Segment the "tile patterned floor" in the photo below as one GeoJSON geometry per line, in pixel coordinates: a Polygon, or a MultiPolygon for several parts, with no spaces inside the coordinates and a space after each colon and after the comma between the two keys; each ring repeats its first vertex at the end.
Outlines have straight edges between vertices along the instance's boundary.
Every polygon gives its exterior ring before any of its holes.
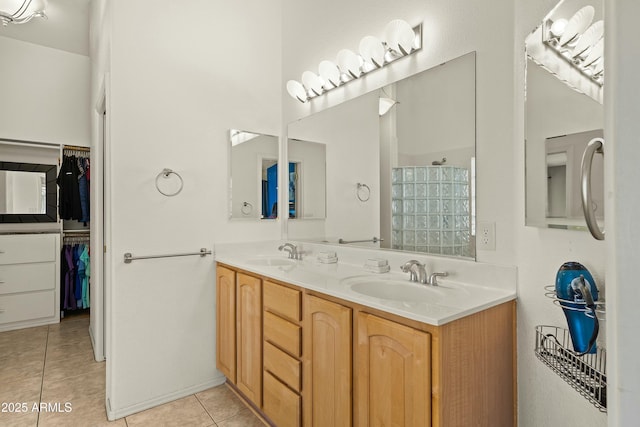
{"type": "Polygon", "coordinates": [[[106,426],[123,427],[179,426],[262,427],[263,423],[225,386],[220,386],[111,422],[107,420],[104,406],[105,396],[105,362],[95,362],[88,332],[89,315],[79,315],[66,318],[59,324],[25,329],[0,333],[0,427],[33,427],[37,426],[92,427],[106,426]],[[37,411],[41,404],[49,404],[48,410],[37,411]],[[65,406],[67,402],[71,404],[70,412],[65,406]]]}

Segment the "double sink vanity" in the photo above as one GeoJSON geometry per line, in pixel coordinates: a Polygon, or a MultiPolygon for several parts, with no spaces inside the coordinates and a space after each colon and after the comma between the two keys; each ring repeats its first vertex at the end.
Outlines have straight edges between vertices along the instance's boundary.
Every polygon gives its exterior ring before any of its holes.
{"type": "Polygon", "coordinates": [[[217,367],[227,376],[227,383],[264,419],[278,426],[336,426],[403,425],[410,426],[515,425],[515,278],[515,269],[444,257],[420,257],[427,273],[446,272],[448,277],[438,277],[437,286],[411,281],[409,273],[402,273],[400,267],[416,254],[296,242],[295,249],[302,259],[291,259],[277,250],[279,242],[217,245],[215,251],[217,266],[217,367]],[[367,272],[363,265],[371,258],[385,259],[391,267],[391,272],[379,274],[367,272]],[[333,264],[319,262],[318,253],[336,248],[339,261],[333,264]]]}

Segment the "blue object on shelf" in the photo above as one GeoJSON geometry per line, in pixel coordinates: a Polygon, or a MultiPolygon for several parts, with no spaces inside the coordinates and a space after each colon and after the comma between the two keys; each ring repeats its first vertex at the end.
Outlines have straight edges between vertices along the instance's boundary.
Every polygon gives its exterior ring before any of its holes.
{"type": "Polygon", "coordinates": [[[574,349],[578,354],[596,353],[596,347],[595,343],[599,329],[598,320],[596,316],[594,302],[598,300],[598,290],[591,274],[583,265],[577,262],[566,262],[560,268],[556,277],[556,293],[568,322],[568,326],[574,349]]]}

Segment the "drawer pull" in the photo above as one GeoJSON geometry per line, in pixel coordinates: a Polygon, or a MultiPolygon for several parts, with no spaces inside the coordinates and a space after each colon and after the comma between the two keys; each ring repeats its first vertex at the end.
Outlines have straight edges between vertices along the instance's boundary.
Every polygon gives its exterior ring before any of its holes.
{"type": "Polygon", "coordinates": [[[4,281],[0,281],[0,284],[4,284],[7,282],[4,281]]]}
{"type": "Polygon", "coordinates": [[[0,314],[5,312],[5,310],[4,309],[0,309],[0,314]]]}

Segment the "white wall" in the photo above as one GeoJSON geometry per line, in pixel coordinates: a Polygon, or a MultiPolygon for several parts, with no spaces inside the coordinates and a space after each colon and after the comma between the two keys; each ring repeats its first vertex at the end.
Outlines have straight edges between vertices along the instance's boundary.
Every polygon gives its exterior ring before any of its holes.
{"type": "Polygon", "coordinates": [[[515,183],[513,206],[511,213],[514,217],[514,234],[516,246],[518,273],[518,340],[519,426],[524,427],[566,425],[603,426],[607,424],[607,416],[599,411],[538,360],[534,355],[535,325],[546,325],[567,326],[561,309],[544,296],[543,286],[554,283],[556,272],[563,262],[572,260],[581,262],[591,271],[600,289],[604,290],[605,260],[604,243],[594,240],[587,232],[538,228],[524,226],[525,211],[524,172],[524,98],[525,68],[524,39],[540,23],[542,19],[556,4],[557,0],[542,0],[535,2],[517,0],[516,4],[515,17],[516,24],[513,51],[516,52],[514,75],[516,91],[514,99],[513,112],[505,117],[505,121],[514,121],[512,161],[517,166],[512,178],[515,183]]]}
{"type": "Polygon", "coordinates": [[[607,71],[605,97],[605,132],[606,148],[605,167],[610,172],[605,179],[605,193],[607,198],[606,243],[607,281],[610,285],[607,301],[608,320],[607,331],[607,345],[611,362],[608,373],[610,406],[609,411],[609,426],[626,426],[638,424],[640,395],[640,371],[638,367],[638,353],[640,349],[640,335],[637,330],[640,319],[637,303],[640,298],[640,288],[637,281],[637,268],[640,263],[638,244],[640,240],[640,229],[637,225],[640,208],[637,185],[640,180],[640,170],[637,166],[640,150],[638,139],[640,132],[640,103],[640,82],[635,71],[640,64],[638,53],[638,42],[640,35],[637,19],[640,14],[640,2],[621,0],[606,0],[606,15],[605,66],[607,71]]]}
{"type": "Polygon", "coordinates": [[[0,71],[0,92],[4,101],[0,103],[0,138],[84,146],[88,146],[90,141],[89,110],[89,90],[90,66],[89,57],[0,36],[0,51],[4,55],[0,71]]]}
{"type": "MultiPolygon", "coordinates": [[[[339,237],[348,240],[357,240],[379,236],[379,203],[380,199],[379,172],[379,150],[378,95],[373,93],[318,113],[304,120],[291,123],[288,128],[288,136],[292,138],[326,144],[327,179],[326,184],[326,220],[294,220],[288,222],[289,235],[298,238],[310,237],[314,238],[323,237],[335,242],[339,237]],[[370,198],[365,204],[356,198],[357,183],[363,183],[369,186],[371,190],[370,198]],[[347,218],[356,219],[350,222],[347,218]]],[[[296,151],[291,154],[295,159],[296,151]]]]}
{"type": "Polygon", "coordinates": [[[103,72],[109,69],[108,118],[108,203],[105,221],[111,241],[107,252],[112,289],[108,289],[107,356],[107,394],[109,415],[117,418],[213,385],[223,380],[215,368],[215,281],[213,257],[190,257],[137,261],[127,266],[123,262],[124,252],[143,255],[197,251],[201,247],[212,248],[215,242],[279,239],[280,221],[230,222],[227,209],[228,129],[246,129],[272,135],[280,135],[280,43],[281,11],[279,2],[243,1],[190,1],[187,7],[183,2],[114,0],[107,5],[107,21],[100,22],[100,12],[94,15],[99,29],[111,35],[107,43],[92,43],[96,56],[104,61],[94,76],[93,87],[97,94],[103,72]],[[164,197],[155,189],[154,180],[163,168],[172,168],[184,178],[184,189],[176,197],[164,197]]]}

